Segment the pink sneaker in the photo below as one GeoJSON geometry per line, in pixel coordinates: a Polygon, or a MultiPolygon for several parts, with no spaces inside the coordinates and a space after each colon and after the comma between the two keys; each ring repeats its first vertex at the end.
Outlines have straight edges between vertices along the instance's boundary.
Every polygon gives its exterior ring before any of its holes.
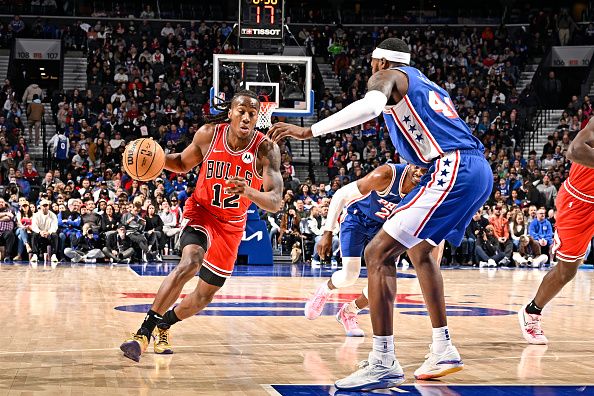
{"type": "Polygon", "coordinates": [[[318,288],[312,297],[309,299],[305,305],[305,317],[310,320],[313,320],[319,317],[323,310],[325,304],[331,293],[326,291],[328,286],[323,282],[318,288]]]}
{"type": "Polygon", "coordinates": [[[344,303],[339,311],[336,316],[336,320],[343,325],[345,330],[348,337],[364,337],[364,331],[359,327],[357,319],[357,315],[352,313],[347,312],[346,309],[350,303],[344,303]]]}
{"type": "Polygon", "coordinates": [[[548,341],[542,329],[541,324],[541,319],[542,315],[535,314],[531,314],[527,313],[524,306],[518,313],[519,321],[523,336],[528,343],[538,345],[546,345],[548,341]]]}

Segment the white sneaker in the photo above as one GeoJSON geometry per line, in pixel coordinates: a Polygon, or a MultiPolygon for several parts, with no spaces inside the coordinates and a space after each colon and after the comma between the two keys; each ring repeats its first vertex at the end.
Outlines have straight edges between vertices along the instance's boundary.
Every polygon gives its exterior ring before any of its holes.
{"type": "Polygon", "coordinates": [[[487,267],[497,267],[497,266],[496,262],[492,259],[488,259],[487,263],[488,263],[487,267]]]}
{"type": "Polygon", "coordinates": [[[518,313],[518,317],[521,329],[523,336],[528,343],[536,345],[545,345],[549,342],[542,329],[542,323],[541,321],[542,315],[534,314],[530,314],[526,312],[526,307],[524,306],[518,313]]]}
{"type": "Polygon", "coordinates": [[[311,265],[312,268],[319,268],[321,266],[321,262],[318,260],[312,258],[311,265]]]}
{"type": "Polygon", "coordinates": [[[56,255],[54,254],[52,254],[51,258],[51,262],[54,263],[58,263],[59,261],[56,255]]]}
{"type": "Polygon", "coordinates": [[[464,364],[455,346],[451,345],[447,347],[445,351],[439,355],[433,352],[432,344],[430,347],[430,352],[425,356],[426,360],[414,373],[415,378],[419,380],[426,380],[440,377],[463,370],[464,364]]]}
{"type": "Polygon", "coordinates": [[[401,259],[402,269],[405,270],[409,268],[410,267],[410,263],[405,259],[401,259]]]}
{"type": "Polygon", "coordinates": [[[30,259],[30,262],[33,263],[33,262],[36,263],[38,262],[38,256],[35,254],[33,254],[30,259]]]}
{"type": "Polygon", "coordinates": [[[376,389],[384,389],[398,386],[405,381],[403,370],[396,359],[391,367],[386,367],[379,364],[373,364],[366,360],[359,363],[359,370],[344,378],[335,382],[335,386],[338,390],[353,391],[368,391],[376,389]]]}
{"type": "Polygon", "coordinates": [[[479,268],[487,267],[488,265],[488,263],[484,261],[479,261],[479,268]]]}

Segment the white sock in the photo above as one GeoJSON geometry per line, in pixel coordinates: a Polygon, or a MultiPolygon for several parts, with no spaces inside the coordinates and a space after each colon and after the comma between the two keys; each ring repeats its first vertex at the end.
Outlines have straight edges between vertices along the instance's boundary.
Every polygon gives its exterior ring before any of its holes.
{"type": "Polygon", "coordinates": [[[362,310],[356,305],[356,300],[354,300],[350,302],[345,309],[346,312],[349,313],[356,315],[362,310]]]}
{"type": "Polygon", "coordinates": [[[439,328],[432,328],[432,340],[433,340],[432,344],[433,352],[437,354],[444,353],[447,347],[452,345],[449,331],[448,326],[444,326],[439,328]]]}
{"type": "Polygon", "coordinates": [[[373,335],[373,349],[369,356],[371,362],[376,364],[380,364],[386,367],[391,367],[395,361],[394,342],[394,336],[377,336],[373,335]]]}

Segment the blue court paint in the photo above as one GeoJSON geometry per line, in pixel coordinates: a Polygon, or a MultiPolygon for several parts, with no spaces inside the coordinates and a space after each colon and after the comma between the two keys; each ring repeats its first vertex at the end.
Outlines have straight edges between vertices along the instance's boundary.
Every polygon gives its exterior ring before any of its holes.
{"type": "MultiPolygon", "coordinates": [[[[264,302],[260,301],[255,301],[219,302],[215,300],[206,307],[206,309],[198,314],[204,316],[303,316],[305,302],[269,301],[264,302]]],[[[479,307],[447,305],[446,310],[448,316],[491,316],[516,315],[515,311],[479,307]]],[[[396,303],[395,307],[401,314],[408,315],[428,315],[424,305],[418,304],[396,303]]],[[[127,312],[146,313],[150,308],[152,304],[135,304],[131,305],[124,305],[115,307],[116,310],[127,312]]],[[[328,316],[336,314],[344,302],[330,302],[325,305],[322,315],[328,316]]],[[[363,310],[360,314],[368,314],[368,310],[363,310]]]]}
{"type": "Polygon", "coordinates": [[[272,385],[273,389],[283,396],[297,396],[308,395],[312,396],[333,395],[337,396],[341,395],[346,396],[368,395],[429,396],[437,396],[441,395],[448,396],[535,396],[540,395],[553,396],[576,395],[594,395],[594,386],[589,386],[569,385],[565,386],[549,385],[440,385],[426,385],[421,383],[413,385],[402,385],[398,387],[398,391],[386,389],[369,392],[356,392],[338,391],[333,386],[325,385],[272,385]]]}

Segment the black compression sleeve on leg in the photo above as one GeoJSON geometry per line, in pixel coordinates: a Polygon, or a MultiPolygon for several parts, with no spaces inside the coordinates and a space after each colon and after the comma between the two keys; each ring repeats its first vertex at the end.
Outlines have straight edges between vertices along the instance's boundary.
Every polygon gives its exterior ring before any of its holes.
{"type": "Polygon", "coordinates": [[[137,332],[137,334],[141,334],[146,336],[149,340],[154,329],[157,325],[163,321],[163,317],[157,313],[151,310],[149,310],[140,328],[137,332]]]}

